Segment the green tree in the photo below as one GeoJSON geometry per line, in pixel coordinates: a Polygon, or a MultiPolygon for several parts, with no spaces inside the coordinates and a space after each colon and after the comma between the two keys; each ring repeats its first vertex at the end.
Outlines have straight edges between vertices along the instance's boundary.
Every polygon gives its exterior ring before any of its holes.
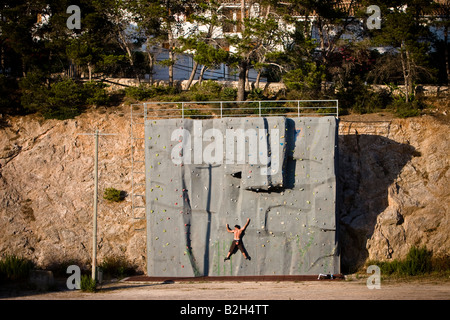
{"type": "MultiPolygon", "coordinates": [[[[122,7],[120,7],[121,2],[110,0],[111,7],[107,10],[105,10],[103,1],[97,0],[93,1],[87,0],[80,0],[79,5],[82,13],[80,30],[74,29],[68,33],[68,43],[65,49],[66,55],[76,64],[87,67],[90,81],[94,72],[98,66],[105,70],[113,63],[122,62],[124,57],[130,59],[130,55],[126,49],[126,42],[121,41],[121,33],[126,23],[116,17],[121,11],[122,7]]],[[[133,68],[132,58],[129,64],[133,68]]],[[[67,20],[68,14],[65,15],[67,20]]],[[[123,21],[127,20],[123,17],[123,21]]]]}
{"type": "Polygon", "coordinates": [[[145,40],[145,48],[149,65],[150,83],[153,84],[153,71],[156,60],[155,55],[152,49],[155,46],[161,47],[165,39],[165,33],[162,26],[162,19],[159,17],[164,13],[164,9],[161,5],[161,1],[147,0],[130,0],[128,3],[128,9],[133,17],[133,21],[137,24],[138,30],[145,40]]]}
{"type": "Polygon", "coordinates": [[[438,40],[436,46],[440,46],[444,48],[443,49],[444,54],[443,59],[445,67],[446,81],[447,84],[450,84],[450,62],[449,45],[450,47],[448,32],[449,34],[450,20],[450,0],[446,0],[435,3],[434,12],[436,13],[436,17],[433,23],[434,27],[435,26],[443,32],[443,40],[441,41],[438,40]]]}
{"type": "Polygon", "coordinates": [[[433,0],[409,0],[387,1],[374,1],[381,8],[382,16],[382,20],[381,29],[372,31],[375,44],[384,46],[391,49],[392,53],[391,57],[397,60],[401,68],[401,72],[405,89],[404,95],[406,103],[410,102],[414,94],[414,86],[417,79],[424,74],[432,77],[433,72],[428,66],[428,58],[431,42],[431,36],[429,26],[429,21],[426,15],[430,13],[433,6],[433,0]]]}
{"type": "MultiPolygon", "coordinates": [[[[352,27],[359,23],[353,16],[353,12],[358,4],[355,0],[348,1],[340,0],[331,1],[323,0],[290,0],[288,8],[292,11],[297,12],[304,16],[303,26],[303,30],[305,41],[302,41],[308,48],[312,40],[316,45],[314,58],[328,73],[330,65],[333,61],[333,56],[339,47],[344,35],[353,34],[357,29],[352,27]]],[[[326,88],[326,78],[322,77],[321,91],[325,94],[326,88]]]]}
{"type": "MultiPolygon", "coordinates": [[[[20,113],[23,111],[20,104],[20,97],[18,85],[16,79],[13,79],[2,74],[0,74],[0,114],[15,114],[20,113]]],[[[2,122],[0,120],[0,127],[2,126],[2,122]]]]}
{"type": "Polygon", "coordinates": [[[87,36],[73,39],[67,47],[66,51],[69,58],[71,58],[76,64],[81,65],[86,65],[88,69],[88,73],[89,81],[93,80],[92,79],[92,75],[93,69],[97,63],[101,62],[101,55],[102,51],[101,48],[91,45],[91,41],[87,39],[87,36]]]}
{"type": "Polygon", "coordinates": [[[20,79],[19,84],[20,89],[21,93],[21,104],[25,111],[29,113],[44,113],[46,109],[49,92],[50,88],[50,84],[46,74],[41,71],[37,70],[36,71],[27,73],[27,76],[20,79]]]}
{"type": "MultiPolygon", "coordinates": [[[[67,55],[66,48],[69,43],[71,36],[73,32],[67,28],[67,19],[69,15],[66,11],[68,6],[73,3],[69,0],[46,0],[46,5],[38,20],[39,22],[35,33],[37,39],[42,42],[45,47],[47,60],[47,65],[46,69],[49,77],[53,74],[65,72],[70,68],[70,59],[67,55]]],[[[42,69],[46,64],[42,64],[39,66],[34,65],[34,68],[38,67],[42,69]]]]}
{"type": "Polygon", "coordinates": [[[320,87],[324,76],[324,69],[322,66],[318,66],[315,62],[304,62],[302,65],[295,69],[288,72],[284,75],[283,80],[287,88],[287,89],[299,92],[306,98],[310,98],[316,93],[320,91],[320,87]]]}
{"type": "Polygon", "coordinates": [[[169,73],[169,86],[173,87],[173,67],[176,61],[176,56],[178,43],[177,38],[182,35],[182,16],[188,17],[190,13],[194,11],[196,1],[178,0],[131,0],[129,7],[135,17],[140,30],[143,31],[146,38],[148,56],[151,64],[151,69],[154,62],[154,58],[150,52],[152,45],[156,45],[167,48],[168,54],[168,59],[157,62],[168,67],[169,73]]]}
{"type": "Polygon", "coordinates": [[[198,1],[195,7],[196,11],[190,15],[189,20],[192,24],[191,30],[188,30],[188,36],[179,39],[182,44],[181,52],[187,52],[192,54],[194,63],[186,88],[189,89],[196,74],[199,65],[202,65],[198,81],[201,83],[204,73],[207,69],[227,62],[228,56],[227,51],[222,48],[220,42],[212,37],[222,26],[223,16],[221,12],[222,4],[217,1],[207,1],[209,2],[198,1]],[[205,29],[206,27],[206,31],[201,31],[205,29]]]}
{"type": "Polygon", "coordinates": [[[18,0],[16,1],[0,1],[0,67],[3,73],[7,73],[11,75],[20,77],[25,76],[30,69],[48,67],[47,61],[48,53],[45,49],[44,42],[42,38],[37,37],[38,27],[37,20],[39,15],[45,12],[45,0],[18,0]]]}
{"type": "Polygon", "coordinates": [[[48,119],[67,119],[72,118],[80,114],[86,104],[86,92],[82,84],[77,83],[71,79],[56,81],[50,84],[45,83],[45,75],[37,71],[32,73],[28,73],[26,77],[22,78],[19,84],[21,88],[22,92],[21,102],[26,111],[39,114],[48,119]]]}
{"type": "Polygon", "coordinates": [[[234,52],[230,52],[230,65],[238,69],[238,85],[237,100],[241,101],[245,100],[245,89],[248,76],[248,72],[253,66],[259,62],[259,67],[262,66],[263,57],[272,52],[279,40],[279,27],[277,17],[271,15],[270,1],[260,3],[261,7],[265,5],[264,9],[260,8],[257,14],[253,14],[252,6],[255,4],[252,2],[248,3],[244,0],[241,0],[240,13],[240,21],[228,21],[228,23],[239,24],[241,33],[225,37],[229,45],[235,48],[234,52]]]}
{"type": "Polygon", "coordinates": [[[229,55],[228,51],[224,50],[220,48],[217,48],[204,42],[198,42],[195,50],[194,61],[202,66],[198,81],[200,85],[203,78],[204,72],[208,69],[219,65],[222,63],[227,63],[229,55]]]}
{"type": "Polygon", "coordinates": [[[132,26],[133,17],[130,13],[133,7],[130,1],[120,0],[100,0],[100,4],[105,15],[112,28],[112,36],[124,53],[137,79],[139,80],[139,72],[136,65],[134,57],[133,50],[140,45],[143,40],[138,31],[132,26]]]}
{"type": "Polygon", "coordinates": [[[290,32],[286,32],[286,37],[283,42],[284,46],[282,52],[277,53],[271,57],[280,67],[283,72],[283,81],[288,89],[291,90],[305,98],[312,98],[320,91],[322,82],[325,78],[325,66],[318,61],[316,53],[317,41],[312,37],[311,30],[311,24],[307,18],[300,20],[293,18],[288,14],[283,17],[286,22],[291,24],[295,27],[290,32]]]}

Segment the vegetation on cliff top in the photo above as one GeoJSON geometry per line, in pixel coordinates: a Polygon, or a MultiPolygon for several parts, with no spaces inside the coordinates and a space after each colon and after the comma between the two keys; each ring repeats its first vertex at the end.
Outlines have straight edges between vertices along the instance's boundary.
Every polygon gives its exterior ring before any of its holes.
{"type": "MultiPolygon", "coordinates": [[[[232,20],[223,13],[219,1],[167,1],[162,6],[160,1],[141,0],[129,1],[77,1],[82,13],[81,29],[68,30],[66,22],[70,15],[67,11],[70,1],[62,0],[21,0],[0,7],[0,114],[38,113],[46,118],[64,119],[76,117],[88,106],[108,106],[122,103],[123,99],[191,100],[290,99],[339,99],[341,112],[368,113],[387,108],[402,117],[418,115],[425,105],[414,89],[421,83],[439,85],[448,84],[449,75],[448,8],[443,4],[429,0],[375,1],[381,11],[381,29],[370,30],[361,22],[368,18],[366,7],[374,3],[363,0],[353,1],[347,7],[344,1],[260,1],[258,12],[232,20]],[[176,89],[173,79],[173,67],[180,53],[191,53],[196,67],[211,68],[223,63],[239,74],[238,89],[222,88],[211,91],[215,85],[204,83],[184,93],[176,89]],[[169,88],[142,86],[127,89],[112,94],[107,92],[102,81],[107,77],[133,77],[140,81],[147,73],[151,79],[156,62],[155,53],[150,48],[166,49],[170,58],[159,62],[169,68],[169,88]],[[219,30],[239,29],[239,34],[213,39],[212,32],[201,33],[189,29],[186,37],[177,37],[170,26],[177,23],[174,16],[185,16],[194,28],[200,25],[219,30]],[[245,93],[245,83],[251,68],[270,82],[283,82],[287,89],[272,95],[256,89],[245,93]],[[373,84],[389,84],[389,90],[380,92],[372,90],[373,84]],[[305,19],[293,19],[292,12],[301,14],[305,19]],[[136,25],[131,33],[129,25],[136,25]],[[444,32],[433,33],[432,29],[444,32]]],[[[241,1],[239,11],[245,12],[246,1],[241,1]]]]}

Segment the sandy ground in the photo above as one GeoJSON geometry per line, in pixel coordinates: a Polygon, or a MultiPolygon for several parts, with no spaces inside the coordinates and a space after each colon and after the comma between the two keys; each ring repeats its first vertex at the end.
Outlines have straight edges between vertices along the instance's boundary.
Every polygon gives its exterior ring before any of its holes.
{"type": "Polygon", "coordinates": [[[423,281],[381,281],[381,289],[368,289],[365,278],[350,280],[286,282],[191,282],[159,283],[139,282],[133,283],[120,281],[103,285],[97,293],[85,293],[78,290],[71,291],[67,290],[52,292],[21,291],[13,292],[0,291],[0,299],[53,300],[234,300],[364,300],[450,300],[450,281],[427,280],[423,281]]]}

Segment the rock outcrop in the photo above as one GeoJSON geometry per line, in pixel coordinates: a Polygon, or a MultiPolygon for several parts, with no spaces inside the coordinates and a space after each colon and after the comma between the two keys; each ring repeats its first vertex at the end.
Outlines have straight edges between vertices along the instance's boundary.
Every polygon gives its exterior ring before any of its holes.
{"type": "Polygon", "coordinates": [[[450,191],[448,187],[450,175],[449,166],[450,143],[448,139],[450,131],[448,121],[439,120],[429,116],[415,117],[417,118],[367,121],[363,119],[355,121],[341,121],[339,140],[340,163],[339,170],[339,182],[341,197],[340,212],[342,265],[344,270],[353,271],[364,263],[368,259],[385,260],[405,257],[411,246],[425,246],[437,256],[447,255],[450,251],[449,224],[450,191]]]}
{"type": "Polygon", "coordinates": [[[81,133],[93,133],[96,128],[105,133],[117,133],[117,136],[107,136],[99,138],[98,261],[110,256],[122,257],[143,271],[145,263],[145,232],[134,230],[141,228],[144,223],[133,219],[129,196],[122,203],[111,203],[103,199],[103,191],[110,186],[123,191],[130,191],[130,119],[115,113],[101,113],[97,111],[84,114],[73,120],[60,121],[54,120],[41,120],[31,116],[10,118],[0,131],[0,141],[2,148],[0,156],[0,253],[16,253],[32,259],[42,267],[70,261],[85,265],[91,262],[92,243],[94,138],[81,133]]]}

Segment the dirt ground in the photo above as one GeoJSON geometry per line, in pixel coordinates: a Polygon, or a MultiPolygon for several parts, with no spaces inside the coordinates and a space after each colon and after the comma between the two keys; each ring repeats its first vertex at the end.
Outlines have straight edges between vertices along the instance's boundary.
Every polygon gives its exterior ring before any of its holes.
{"type": "Polygon", "coordinates": [[[78,290],[70,291],[66,289],[52,292],[22,291],[0,290],[0,299],[29,300],[230,300],[234,301],[241,300],[450,300],[450,279],[440,280],[416,280],[408,281],[382,280],[380,289],[368,289],[365,278],[361,279],[321,281],[243,282],[177,282],[173,283],[155,282],[131,282],[120,281],[103,284],[96,293],[85,293],[78,290]]]}

